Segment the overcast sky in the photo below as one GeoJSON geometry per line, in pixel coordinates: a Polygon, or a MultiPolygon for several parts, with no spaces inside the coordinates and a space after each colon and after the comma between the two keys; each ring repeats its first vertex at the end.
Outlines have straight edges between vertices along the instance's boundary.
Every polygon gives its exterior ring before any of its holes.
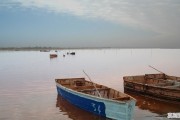
{"type": "Polygon", "coordinates": [[[45,47],[132,47],[171,48],[180,48],[180,0],[0,0],[0,47],[32,47],[36,46],[45,47]]]}

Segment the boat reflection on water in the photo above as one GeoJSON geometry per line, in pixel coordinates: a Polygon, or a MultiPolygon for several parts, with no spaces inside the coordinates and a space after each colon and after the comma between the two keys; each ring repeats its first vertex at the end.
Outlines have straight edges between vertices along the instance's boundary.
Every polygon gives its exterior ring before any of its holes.
{"type": "MultiPolygon", "coordinates": [[[[138,95],[134,93],[129,92],[125,92],[125,93],[130,95],[136,99],[137,100],[136,104],[136,108],[137,107],[142,110],[148,110],[152,112],[153,113],[159,114],[161,116],[167,118],[167,113],[173,113],[180,112],[180,104],[176,103],[172,103],[170,102],[157,100],[152,98],[139,95],[138,95]]],[[[61,97],[62,96],[57,95],[56,108],[57,106],[62,114],[63,112],[63,115],[67,115],[70,119],[75,120],[109,120],[111,119],[101,117],[93,114],[84,110],[81,109],[73,105],[66,100],[61,97]]],[[[135,118],[134,118],[135,120],[137,119],[135,118]]],[[[141,113],[136,113],[139,114],[141,113]]],[[[152,117],[154,118],[153,115],[152,117]]]]}
{"type": "Polygon", "coordinates": [[[69,118],[75,120],[110,120],[110,119],[98,116],[86,111],[79,108],[73,105],[63,98],[61,96],[57,95],[57,98],[56,107],[59,107],[60,112],[64,113],[64,115],[68,115],[69,118]]]}
{"type": "Polygon", "coordinates": [[[176,103],[165,101],[163,101],[155,99],[152,98],[139,95],[137,95],[137,94],[125,91],[125,93],[130,95],[136,99],[137,100],[136,105],[138,107],[143,110],[148,110],[154,113],[156,113],[160,115],[167,115],[167,113],[178,112],[180,112],[180,103],[176,103]]]}

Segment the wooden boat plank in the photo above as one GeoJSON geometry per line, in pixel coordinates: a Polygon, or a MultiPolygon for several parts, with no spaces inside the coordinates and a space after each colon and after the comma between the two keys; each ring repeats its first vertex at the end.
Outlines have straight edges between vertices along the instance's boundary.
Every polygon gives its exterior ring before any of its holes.
{"type": "MultiPolygon", "coordinates": [[[[85,89],[81,90],[78,90],[78,92],[87,92],[96,91],[96,89],[85,89]]],[[[111,90],[109,88],[97,88],[98,92],[99,91],[111,90]]]]}
{"type": "Polygon", "coordinates": [[[129,100],[131,98],[127,96],[123,97],[119,97],[111,99],[113,100],[129,100]]]}

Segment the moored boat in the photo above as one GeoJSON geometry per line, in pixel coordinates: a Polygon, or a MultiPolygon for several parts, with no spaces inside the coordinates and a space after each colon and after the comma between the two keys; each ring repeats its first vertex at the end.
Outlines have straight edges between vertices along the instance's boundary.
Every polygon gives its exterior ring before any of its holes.
{"type": "Polygon", "coordinates": [[[157,98],[159,98],[163,100],[168,100],[173,101],[180,102],[180,77],[170,76],[162,73],[160,74],[149,74],[133,76],[127,76],[123,77],[124,81],[124,90],[126,91],[130,91],[142,94],[142,95],[146,95],[151,96],[157,98]]]}
{"type": "Polygon", "coordinates": [[[57,54],[50,54],[50,58],[53,58],[57,57],[57,54]]]}
{"type": "Polygon", "coordinates": [[[75,52],[67,52],[67,55],[75,55],[75,52]]]}
{"type": "Polygon", "coordinates": [[[70,78],[66,79],[56,79],[57,92],[60,95],[72,104],[80,108],[98,115],[109,118],[119,120],[131,120],[132,118],[136,100],[132,97],[126,94],[105,86],[103,85],[96,84],[92,82],[88,81],[83,78],[70,78]]]}

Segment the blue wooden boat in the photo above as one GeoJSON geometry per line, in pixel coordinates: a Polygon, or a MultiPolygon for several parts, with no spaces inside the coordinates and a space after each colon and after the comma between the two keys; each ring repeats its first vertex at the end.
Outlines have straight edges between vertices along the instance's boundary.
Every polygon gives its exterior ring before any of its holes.
{"type": "Polygon", "coordinates": [[[103,85],[96,84],[92,82],[88,81],[83,78],[68,78],[66,79],[56,79],[57,92],[60,95],[72,104],[80,108],[98,115],[109,118],[119,120],[131,120],[133,116],[134,109],[136,100],[132,97],[126,94],[105,86],[103,85]]]}

